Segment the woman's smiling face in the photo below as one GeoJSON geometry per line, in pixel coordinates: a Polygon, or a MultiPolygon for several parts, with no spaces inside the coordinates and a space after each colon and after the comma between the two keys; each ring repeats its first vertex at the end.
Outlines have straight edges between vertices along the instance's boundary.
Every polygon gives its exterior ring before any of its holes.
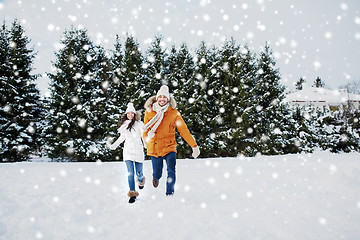
{"type": "Polygon", "coordinates": [[[128,112],[127,114],[127,118],[130,120],[132,120],[134,118],[135,114],[132,112],[128,112]]]}

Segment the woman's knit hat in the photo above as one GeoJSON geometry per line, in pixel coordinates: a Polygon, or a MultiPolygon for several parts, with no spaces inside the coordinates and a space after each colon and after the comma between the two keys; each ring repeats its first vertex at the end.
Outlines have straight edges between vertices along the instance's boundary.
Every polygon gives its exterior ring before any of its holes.
{"type": "Polygon", "coordinates": [[[127,108],[125,113],[134,112],[132,113],[136,114],[136,111],[133,105],[133,103],[128,103],[127,108]]]}
{"type": "Polygon", "coordinates": [[[156,99],[161,95],[163,95],[167,97],[169,101],[170,99],[170,95],[168,86],[164,85],[163,84],[157,93],[156,98],[156,99]]]}

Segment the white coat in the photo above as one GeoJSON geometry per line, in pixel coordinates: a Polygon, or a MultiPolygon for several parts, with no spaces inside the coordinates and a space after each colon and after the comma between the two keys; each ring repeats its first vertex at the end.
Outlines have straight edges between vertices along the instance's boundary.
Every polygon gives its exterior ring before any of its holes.
{"type": "Polygon", "coordinates": [[[131,130],[127,129],[128,126],[130,122],[130,120],[126,120],[118,130],[120,134],[120,136],[114,143],[110,145],[110,149],[114,150],[115,149],[123,142],[125,141],[123,151],[123,161],[130,160],[142,163],[144,162],[144,148],[142,136],[143,134],[143,126],[144,126],[143,122],[139,120],[135,122],[131,130]]]}

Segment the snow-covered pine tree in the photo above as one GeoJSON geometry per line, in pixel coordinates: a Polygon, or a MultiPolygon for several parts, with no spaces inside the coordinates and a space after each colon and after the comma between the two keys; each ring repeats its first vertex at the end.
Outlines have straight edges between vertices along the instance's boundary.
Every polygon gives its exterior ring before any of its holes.
{"type": "MultiPolygon", "coordinates": [[[[127,36],[125,43],[123,48],[120,42],[120,38],[117,36],[115,47],[111,58],[113,73],[114,73],[113,80],[110,86],[110,94],[111,104],[109,104],[109,112],[111,112],[111,123],[109,124],[107,134],[114,142],[118,136],[117,129],[117,125],[129,102],[132,102],[137,110],[142,110],[145,100],[143,96],[146,89],[146,85],[144,82],[143,64],[144,60],[138,43],[133,36],[127,36]]],[[[115,157],[118,161],[122,159],[122,150],[119,148],[114,151],[115,157]]]]}
{"type": "Polygon", "coordinates": [[[109,63],[104,51],[101,47],[95,45],[89,38],[85,29],[73,29],[65,31],[61,43],[64,46],[55,54],[57,58],[53,65],[56,71],[47,74],[51,80],[51,95],[48,100],[47,109],[47,118],[49,125],[47,129],[47,146],[49,155],[53,160],[86,161],[93,161],[102,160],[108,150],[106,147],[104,134],[108,124],[108,112],[106,111],[107,97],[106,95],[109,82],[109,63]]]}
{"type": "Polygon", "coordinates": [[[196,101],[196,107],[193,113],[197,115],[196,120],[193,125],[193,129],[197,129],[196,138],[201,147],[201,157],[213,157],[220,156],[221,150],[225,144],[216,140],[218,132],[217,127],[222,120],[219,117],[219,111],[220,107],[219,96],[219,78],[218,71],[219,65],[218,60],[217,49],[213,47],[209,49],[203,41],[196,51],[195,63],[194,82],[198,90],[196,101]]]}
{"type": "Polygon", "coordinates": [[[350,108],[349,111],[350,111],[350,115],[347,119],[347,123],[349,124],[352,129],[353,133],[352,138],[353,138],[355,143],[354,150],[356,151],[360,151],[360,121],[359,123],[360,115],[360,109],[352,108],[350,108]]]}
{"type": "Polygon", "coordinates": [[[147,93],[147,82],[145,82],[144,71],[144,58],[141,52],[139,44],[132,36],[128,36],[125,42],[125,46],[124,55],[122,63],[122,77],[121,81],[125,84],[125,88],[122,91],[122,99],[124,105],[121,109],[125,110],[126,106],[128,102],[133,102],[136,109],[141,110],[146,100],[144,97],[147,93]]]}
{"type": "Polygon", "coordinates": [[[0,77],[1,81],[0,90],[0,146],[1,150],[0,157],[0,161],[5,162],[11,162],[28,160],[31,154],[38,150],[41,144],[40,135],[41,131],[37,127],[40,123],[43,109],[39,92],[34,82],[39,75],[32,74],[33,68],[33,60],[36,54],[33,49],[29,49],[27,46],[30,42],[29,38],[25,35],[25,31],[16,19],[12,24],[10,31],[3,22],[0,32],[0,77]]]}
{"type": "Polygon", "coordinates": [[[312,86],[318,88],[323,88],[325,87],[325,83],[323,81],[320,77],[317,77],[312,86]]]}
{"type": "Polygon", "coordinates": [[[242,47],[236,44],[233,39],[225,42],[220,52],[221,66],[222,66],[219,71],[220,77],[223,83],[221,84],[222,88],[221,102],[223,103],[223,107],[220,111],[221,117],[224,121],[223,136],[227,146],[224,150],[225,156],[235,156],[244,152],[250,141],[247,137],[248,131],[251,126],[249,122],[248,110],[253,104],[253,98],[252,91],[254,87],[257,68],[255,54],[246,46],[242,47]]]}
{"type": "Polygon", "coordinates": [[[290,113],[288,120],[292,123],[290,126],[290,130],[293,134],[291,141],[295,142],[294,143],[293,149],[290,149],[286,152],[312,152],[316,144],[315,135],[317,131],[313,129],[312,119],[313,119],[310,113],[314,109],[309,110],[308,106],[299,107],[301,106],[288,106],[290,113]]]}
{"type": "MultiPolygon", "coordinates": [[[[171,48],[169,53],[167,57],[167,61],[168,65],[166,69],[165,70],[165,74],[167,77],[167,85],[169,85],[172,90],[173,95],[175,96],[178,89],[181,90],[178,82],[182,80],[178,78],[182,75],[178,61],[178,51],[175,45],[174,44],[171,48]]],[[[186,79],[182,79],[183,82],[186,79]]]]}
{"type": "Polygon", "coordinates": [[[297,90],[302,90],[303,88],[303,84],[306,82],[304,78],[302,77],[300,77],[300,78],[296,83],[295,85],[297,90]]]}
{"type": "Polygon", "coordinates": [[[327,108],[326,111],[321,112],[322,116],[318,118],[318,123],[326,126],[320,126],[317,130],[325,136],[318,142],[322,149],[329,149],[333,152],[344,152],[359,151],[359,138],[358,129],[356,129],[356,121],[354,122],[356,115],[359,115],[359,112],[354,109],[349,109],[348,107],[334,112],[327,108]]]}
{"type": "MultiPolygon", "coordinates": [[[[177,103],[177,107],[185,121],[190,131],[194,135],[195,139],[201,131],[201,127],[199,127],[198,114],[201,110],[199,105],[197,103],[200,97],[199,92],[199,86],[194,83],[194,64],[193,57],[190,53],[187,46],[184,42],[178,50],[173,45],[168,58],[169,65],[167,73],[169,85],[173,88],[172,93],[177,103]]],[[[180,146],[178,149],[178,154],[179,158],[188,158],[191,154],[191,148],[185,143],[181,137],[177,133],[177,141],[180,146]]]]}
{"type": "Polygon", "coordinates": [[[322,107],[311,105],[298,108],[297,113],[293,117],[293,118],[298,126],[297,129],[300,150],[310,152],[317,148],[325,150],[329,150],[332,152],[342,152],[359,151],[359,140],[358,121],[356,116],[360,116],[357,110],[353,110],[348,117],[345,116],[348,109],[340,109],[336,111],[332,111],[329,107],[322,107]]]}
{"type": "Polygon", "coordinates": [[[231,39],[224,42],[222,46],[218,51],[218,58],[219,58],[217,70],[218,80],[220,84],[217,91],[218,95],[218,115],[216,141],[223,144],[219,144],[219,156],[237,156],[237,150],[236,146],[231,146],[232,140],[232,134],[235,129],[233,128],[236,121],[236,116],[237,112],[235,109],[238,104],[238,102],[234,94],[234,90],[237,91],[240,81],[236,76],[240,53],[239,51],[240,47],[236,45],[235,40],[231,39]]]}
{"type": "MultiPolygon", "coordinates": [[[[123,75],[123,61],[124,55],[122,47],[120,40],[120,36],[116,35],[116,41],[114,45],[114,50],[111,51],[112,54],[110,58],[111,68],[111,81],[109,81],[109,87],[108,89],[109,99],[107,107],[107,111],[109,112],[109,123],[106,129],[105,133],[107,137],[109,143],[113,142],[117,139],[118,135],[117,130],[117,125],[121,117],[121,109],[126,105],[123,92],[126,87],[123,75]]],[[[115,150],[114,149],[113,154],[114,160],[122,160],[122,150],[119,148],[115,150]]]]}
{"type": "MultiPolygon", "coordinates": [[[[168,64],[167,60],[168,54],[164,48],[163,41],[163,36],[155,36],[154,42],[152,40],[151,46],[147,49],[146,54],[146,60],[144,63],[145,76],[144,82],[146,83],[146,87],[145,92],[143,97],[146,99],[151,96],[156,95],[157,92],[163,84],[168,85],[167,74],[166,76],[168,64]]],[[[170,91],[172,91],[171,85],[169,85],[170,91]]]]}
{"type": "Polygon", "coordinates": [[[253,145],[246,154],[252,155],[258,153],[269,155],[280,154],[286,153],[288,149],[293,149],[294,142],[290,141],[292,133],[289,131],[293,128],[289,127],[291,123],[288,119],[289,114],[288,110],[282,101],[284,98],[284,86],[280,84],[280,75],[279,70],[274,67],[276,63],[272,55],[272,51],[267,43],[258,58],[257,82],[252,92],[254,97],[253,106],[251,106],[249,119],[252,124],[249,132],[253,139],[253,145]]]}
{"type": "Polygon", "coordinates": [[[11,67],[8,61],[10,50],[10,38],[8,30],[4,22],[0,30],[0,98],[0,144],[1,149],[0,158],[1,162],[12,161],[10,160],[16,161],[17,157],[17,153],[15,141],[11,139],[18,136],[12,136],[12,132],[9,128],[13,123],[11,114],[12,107],[8,103],[8,99],[9,91],[11,91],[10,78],[11,67]],[[15,144],[10,144],[12,142],[15,144]],[[10,156],[13,155],[13,157],[10,156]]]}
{"type": "Polygon", "coordinates": [[[334,138],[334,133],[336,132],[335,125],[338,125],[336,118],[337,113],[332,112],[329,108],[325,107],[320,107],[312,105],[308,105],[302,109],[305,117],[309,123],[309,129],[311,133],[311,137],[309,142],[312,143],[314,148],[320,148],[325,150],[330,149],[335,146],[337,141],[338,136],[334,138]]]}
{"type": "Polygon", "coordinates": [[[95,46],[97,52],[95,60],[95,70],[91,89],[92,93],[89,107],[91,114],[88,126],[87,130],[88,132],[87,139],[92,138],[90,139],[91,145],[88,152],[89,161],[99,160],[102,161],[113,161],[117,156],[107,145],[108,136],[107,132],[111,121],[111,113],[108,108],[111,102],[110,88],[110,84],[112,81],[113,74],[111,66],[111,62],[109,54],[101,47],[95,46]]]}

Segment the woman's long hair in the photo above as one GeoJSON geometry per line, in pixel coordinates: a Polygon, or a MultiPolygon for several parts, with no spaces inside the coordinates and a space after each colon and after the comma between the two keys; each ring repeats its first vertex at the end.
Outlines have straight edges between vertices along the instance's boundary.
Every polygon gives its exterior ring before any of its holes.
{"type": "MultiPolygon", "coordinates": [[[[129,120],[126,113],[124,113],[121,118],[117,125],[117,128],[119,128],[123,125],[126,120],[129,120]]],[[[136,113],[135,116],[133,118],[130,122],[127,128],[125,129],[128,129],[130,132],[136,120],[136,113]]]]}

